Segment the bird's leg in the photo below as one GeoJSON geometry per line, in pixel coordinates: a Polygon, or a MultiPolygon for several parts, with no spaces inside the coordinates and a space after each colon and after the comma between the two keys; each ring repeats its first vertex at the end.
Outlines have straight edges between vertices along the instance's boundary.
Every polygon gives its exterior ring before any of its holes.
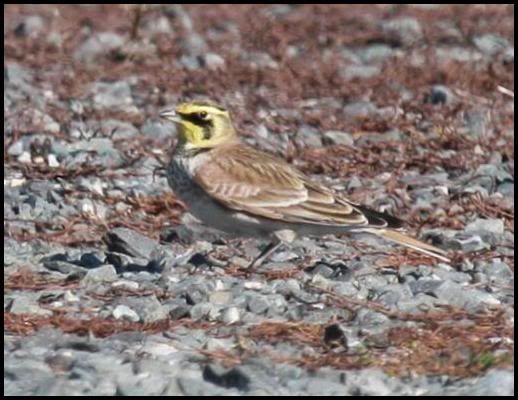
{"type": "Polygon", "coordinates": [[[278,239],[275,236],[270,242],[253,261],[249,264],[248,268],[251,269],[256,267],[260,265],[274,252],[283,245],[283,242],[278,239]]]}
{"type": "Polygon", "coordinates": [[[292,242],[296,236],[294,232],[290,230],[281,230],[273,233],[272,238],[270,242],[253,261],[249,264],[248,268],[254,268],[261,265],[262,263],[284,244],[287,244],[292,242]]]}

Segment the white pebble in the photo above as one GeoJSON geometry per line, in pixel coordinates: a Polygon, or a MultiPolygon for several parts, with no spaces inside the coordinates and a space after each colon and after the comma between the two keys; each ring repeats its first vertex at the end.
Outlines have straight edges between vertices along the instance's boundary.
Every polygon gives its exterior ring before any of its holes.
{"type": "Polygon", "coordinates": [[[28,151],[24,151],[18,158],[18,161],[22,163],[27,163],[27,164],[32,162],[32,159],[30,154],[28,151]]]}
{"type": "Polygon", "coordinates": [[[138,322],[140,319],[139,315],[133,310],[129,307],[124,305],[118,305],[113,311],[113,315],[115,319],[120,320],[122,319],[134,322],[138,322]]]}
{"type": "Polygon", "coordinates": [[[52,168],[56,168],[60,165],[55,155],[53,154],[49,154],[47,158],[48,166],[52,168]]]}
{"type": "Polygon", "coordinates": [[[238,322],[240,319],[240,315],[239,310],[235,307],[228,307],[223,313],[222,319],[225,324],[232,324],[238,322]]]}
{"type": "Polygon", "coordinates": [[[262,289],[264,285],[262,282],[254,281],[249,281],[244,283],[244,287],[247,289],[251,289],[258,290],[262,289]]]}

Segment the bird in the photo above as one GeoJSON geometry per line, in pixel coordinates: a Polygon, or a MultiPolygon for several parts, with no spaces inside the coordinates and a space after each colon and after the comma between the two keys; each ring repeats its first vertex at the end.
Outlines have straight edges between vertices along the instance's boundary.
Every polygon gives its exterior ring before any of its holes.
{"type": "Polygon", "coordinates": [[[166,169],[168,183],[178,198],[186,204],[191,214],[209,226],[237,236],[258,238],[268,240],[268,244],[248,266],[258,267],[280,247],[292,243],[297,236],[320,236],[328,234],[342,235],[372,234],[389,240],[445,262],[450,262],[446,251],[405,234],[402,220],[387,213],[374,210],[350,200],[343,194],[312,179],[283,159],[244,144],[239,137],[229,112],[225,107],[211,101],[192,101],[181,103],[160,113],[160,117],[177,125],[178,140],[166,169]]]}

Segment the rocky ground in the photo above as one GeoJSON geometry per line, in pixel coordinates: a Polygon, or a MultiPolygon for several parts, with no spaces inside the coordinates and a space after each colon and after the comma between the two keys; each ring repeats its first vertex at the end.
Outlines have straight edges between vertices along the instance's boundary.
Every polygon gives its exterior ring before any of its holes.
{"type": "Polygon", "coordinates": [[[514,389],[514,7],[505,5],[221,6],[47,6],[7,5],[4,14],[4,395],[229,395],[512,395],[514,389]],[[452,263],[442,263],[372,238],[354,242],[345,237],[302,238],[254,272],[245,267],[264,244],[254,240],[224,238],[191,220],[167,185],[162,168],[175,141],[174,127],[160,122],[156,114],[166,106],[201,95],[229,106],[245,142],[283,157],[310,175],[363,203],[399,215],[416,235],[451,251],[452,263]]]}

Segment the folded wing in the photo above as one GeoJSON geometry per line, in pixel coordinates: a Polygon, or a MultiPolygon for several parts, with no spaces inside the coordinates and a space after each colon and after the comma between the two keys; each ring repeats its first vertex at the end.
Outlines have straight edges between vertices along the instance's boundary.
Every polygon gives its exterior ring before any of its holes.
{"type": "Polygon", "coordinates": [[[357,228],[362,227],[400,227],[401,223],[398,219],[355,204],[327,188],[312,181],[283,160],[248,147],[232,145],[212,150],[214,152],[212,160],[199,167],[196,172],[194,179],[214,200],[231,209],[266,218],[289,222],[357,228]]]}

